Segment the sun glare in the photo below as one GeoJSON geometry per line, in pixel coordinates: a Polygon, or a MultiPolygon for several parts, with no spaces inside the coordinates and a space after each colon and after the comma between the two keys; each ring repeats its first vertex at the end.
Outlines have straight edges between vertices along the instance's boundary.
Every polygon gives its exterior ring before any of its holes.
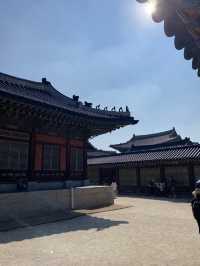
{"type": "Polygon", "coordinates": [[[151,15],[155,12],[156,8],[156,4],[155,1],[151,0],[153,1],[149,1],[149,2],[145,4],[144,8],[147,15],[151,15]]]}

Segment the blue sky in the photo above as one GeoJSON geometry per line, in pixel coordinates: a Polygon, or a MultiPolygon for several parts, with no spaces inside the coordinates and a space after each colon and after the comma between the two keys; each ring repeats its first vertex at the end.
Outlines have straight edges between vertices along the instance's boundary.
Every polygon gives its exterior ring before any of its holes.
{"type": "Polygon", "coordinates": [[[105,149],[111,144],[127,141],[134,134],[146,134],[170,129],[175,126],[177,130],[183,137],[188,136],[195,141],[200,141],[200,125],[199,121],[200,113],[199,105],[200,93],[200,80],[191,67],[191,61],[184,60],[182,51],[177,51],[174,47],[173,38],[168,38],[164,35],[162,23],[158,24],[154,23],[149,16],[145,13],[143,5],[137,4],[135,0],[61,0],[57,1],[49,0],[20,0],[16,1],[10,0],[4,1],[0,0],[1,11],[0,28],[1,35],[0,48],[0,71],[6,73],[34,80],[40,80],[45,76],[55,87],[68,96],[75,94],[79,95],[82,101],[86,100],[104,106],[124,106],[128,105],[135,118],[140,120],[138,125],[130,126],[96,138],[92,141],[97,147],[105,149]]]}

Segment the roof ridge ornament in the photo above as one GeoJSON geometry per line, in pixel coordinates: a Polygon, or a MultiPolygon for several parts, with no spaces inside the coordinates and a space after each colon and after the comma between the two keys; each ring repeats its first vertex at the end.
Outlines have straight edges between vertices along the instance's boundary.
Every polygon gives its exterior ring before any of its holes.
{"type": "Polygon", "coordinates": [[[130,113],[129,107],[127,105],[126,108],[126,112],[130,113]]]}
{"type": "Polygon", "coordinates": [[[85,101],[84,103],[86,107],[92,108],[92,103],[85,101]]]}
{"type": "Polygon", "coordinates": [[[80,101],[79,100],[79,96],[75,95],[73,95],[73,100],[76,102],[80,101]]]}
{"type": "Polygon", "coordinates": [[[47,77],[43,77],[42,80],[42,84],[46,85],[50,85],[51,83],[45,78],[47,77]]]}
{"type": "Polygon", "coordinates": [[[100,104],[96,106],[96,110],[100,110],[100,104]]]}
{"type": "Polygon", "coordinates": [[[100,133],[97,132],[101,131],[100,135],[101,134],[127,125],[134,124],[138,123],[138,120],[131,116],[126,113],[117,113],[111,112],[105,108],[105,110],[101,109],[99,104],[99,110],[95,110],[95,105],[92,109],[91,103],[87,103],[88,107],[85,106],[83,102],[79,101],[78,96],[74,95],[74,97],[68,97],[59,91],[44,77],[38,81],[33,81],[12,76],[6,74],[0,73],[0,92],[5,93],[11,98],[16,97],[17,101],[22,99],[28,103],[34,108],[39,105],[40,105],[49,111],[56,112],[62,113],[62,117],[70,115],[70,117],[74,115],[76,118],[80,117],[81,122],[83,118],[83,124],[84,122],[84,118],[96,121],[101,121],[99,122],[103,124],[105,120],[106,128],[102,127],[99,131],[95,128],[91,128],[95,135],[100,133]],[[109,129],[107,126],[110,123],[109,129]]]}

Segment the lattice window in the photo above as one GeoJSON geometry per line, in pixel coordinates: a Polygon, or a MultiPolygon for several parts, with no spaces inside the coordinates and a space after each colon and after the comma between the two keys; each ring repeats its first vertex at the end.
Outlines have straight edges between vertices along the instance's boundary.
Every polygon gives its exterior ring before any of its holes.
{"type": "Polygon", "coordinates": [[[71,170],[74,171],[83,171],[84,154],[83,150],[81,148],[77,148],[73,147],[71,149],[71,170]]]}
{"type": "Polygon", "coordinates": [[[28,166],[28,143],[13,141],[5,140],[1,140],[0,143],[0,169],[5,170],[5,169],[14,170],[27,170],[28,166]]]}
{"type": "Polygon", "coordinates": [[[44,144],[43,147],[43,170],[60,170],[60,147],[59,145],[51,144],[44,144]]]}

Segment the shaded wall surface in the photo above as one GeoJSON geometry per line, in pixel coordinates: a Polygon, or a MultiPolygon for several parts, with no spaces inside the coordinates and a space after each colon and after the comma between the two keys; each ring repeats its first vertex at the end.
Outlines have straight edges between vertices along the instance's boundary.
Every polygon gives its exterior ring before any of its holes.
{"type": "Polygon", "coordinates": [[[0,222],[5,221],[12,219],[18,219],[28,217],[32,217],[44,215],[48,215],[54,212],[60,211],[63,212],[68,212],[72,209],[85,209],[96,208],[110,205],[114,203],[114,198],[112,188],[108,186],[94,186],[92,187],[88,187],[74,188],[73,190],[65,189],[58,190],[40,191],[29,192],[13,193],[6,193],[0,194],[0,222]]]}
{"type": "Polygon", "coordinates": [[[115,176],[111,178],[117,182],[119,191],[122,192],[144,192],[148,187],[151,180],[153,180],[156,182],[161,182],[165,179],[169,180],[172,176],[175,181],[176,192],[185,193],[189,193],[193,190],[195,181],[200,178],[200,167],[199,163],[188,162],[182,163],[171,162],[171,164],[165,165],[156,165],[145,166],[123,165],[119,166],[115,164],[103,165],[88,165],[88,176],[92,184],[97,184],[101,183],[102,179],[102,172],[104,172],[104,176],[106,176],[106,170],[107,172],[107,178],[111,177],[110,173],[112,169],[114,173],[115,171],[115,176]]]}

